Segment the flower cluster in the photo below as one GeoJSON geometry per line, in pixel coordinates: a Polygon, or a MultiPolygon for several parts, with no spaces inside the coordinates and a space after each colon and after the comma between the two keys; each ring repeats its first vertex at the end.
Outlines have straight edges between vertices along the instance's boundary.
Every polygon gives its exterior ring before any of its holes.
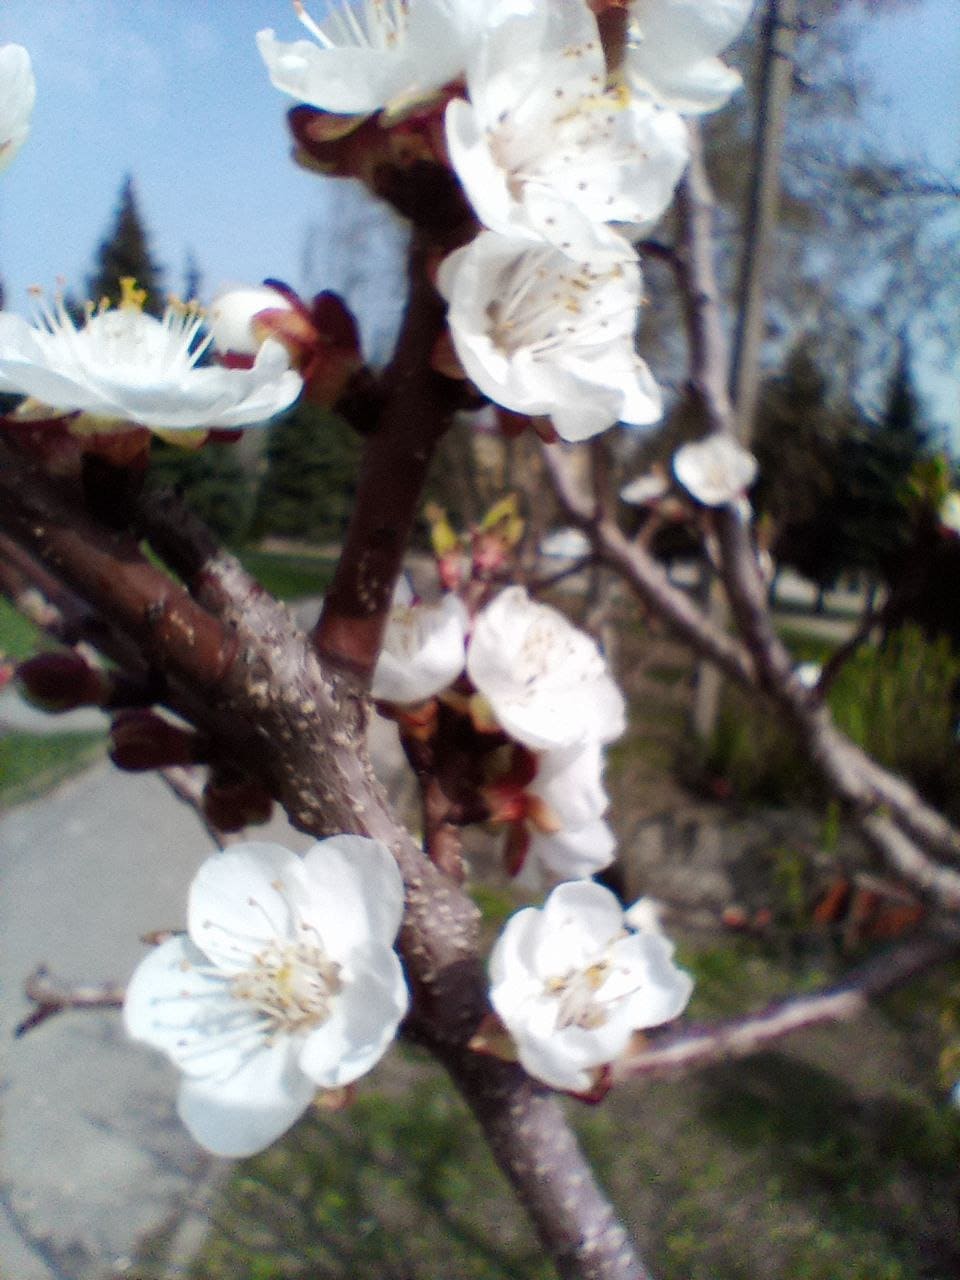
{"type": "MultiPolygon", "coordinates": [[[[374,129],[399,129],[433,111],[432,157],[443,156],[446,184],[466,197],[482,229],[436,266],[454,352],[448,365],[504,410],[550,420],[562,439],[580,441],[618,422],[647,426],[661,415],[660,391],[634,346],[643,279],[633,243],[662,217],[688,159],[684,114],[717,107],[738,81],[716,58],[747,17],[746,0],[630,0],[622,66],[611,66],[588,0],[334,0],[317,21],[300,2],[296,13],[311,38],[285,43],[263,30],[257,43],[274,85],[309,107],[358,119],[326,121],[316,145],[355,134],[357,156],[374,129]]],[[[373,696],[444,777],[459,823],[485,818],[507,827],[508,866],[558,883],[541,909],[523,909],[510,920],[491,957],[492,1003],[526,1070],[556,1089],[594,1091],[637,1032],[679,1016],[692,988],[652,914],[641,902],[625,913],[611,893],[588,879],[613,859],[615,839],[605,817],[604,748],[625,729],[624,701],[594,640],[519,586],[503,586],[503,569],[523,530],[509,500],[493,510],[467,543],[433,522],[443,599],[430,605],[399,587],[372,683],[373,696]],[[444,731],[457,748],[443,761],[444,731]]],[[[187,933],[162,943],[141,963],[129,987],[124,1013],[129,1033],[165,1052],[183,1070],[179,1112],[196,1138],[214,1152],[235,1157],[257,1151],[285,1131],[323,1090],[342,1091],[379,1061],[407,1011],[408,993],[395,945],[403,910],[403,884],[389,851],[374,840],[338,835],[300,857],[270,844],[238,844],[203,864],[190,891],[187,933]]],[[[91,309],[79,324],[61,303],[39,304],[36,324],[0,315],[0,390],[17,391],[59,411],[164,431],[249,425],[281,411],[300,393],[334,404],[361,365],[355,327],[339,301],[323,294],[309,307],[280,285],[217,298],[205,338],[197,309],[173,305],[159,321],[147,315],[132,280],[118,308],[91,309]],[[200,357],[215,342],[225,362],[201,368],[200,357]]],[[[701,504],[733,502],[753,477],[742,457],[677,459],[676,477],[701,504]]]]}
{"type": "Polygon", "coordinates": [[[651,425],[662,415],[660,391],[635,349],[636,314],[643,298],[639,261],[631,245],[662,217],[689,157],[684,114],[714,110],[736,89],[740,78],[716,57],[744,26],[753,0],[632,0],[625,5],[628,36],[621,66],[609,66],[593,5],[584,0],[496,0],[365,1],[356,7],[339,0],[319,23],[298,3],[299,18],[314,39],[282,44],[269,29],[257,39],[274,85],[321,111],[368,115],[379,111],[386,126],[413,112],[445,108],[443,141],[428,148],[451,165],[484,230],[442,262],[437,284],[448,304],[451,339],[465,375],[492,401],[521,415],[552,418],[559,437],[582,441],[614,424],[651,425]]]}
{"type": "Polygon", "coordinates": [[[611,862],[616,841],[603,818],[609,803],[602,784],[603,746],[621,735],[625,727],[624,702],[595,643],[552,607],[533,600],[522,587],[508,587],[471,616],[458,595],[449,592],[435,605],[415,601],[403,585],[393,606],[372,687],[375,699],[407,710],[400,722],[419,736],[433,731],[435,713],[429,701],[440,695],[449,709],[461,710],[481,739],[474,754],[488,759],[481,789],[490,820],[511,827],[507,863],[515,873],[525,865],[531,878],[568,879],[600,871],[611,862]]]}

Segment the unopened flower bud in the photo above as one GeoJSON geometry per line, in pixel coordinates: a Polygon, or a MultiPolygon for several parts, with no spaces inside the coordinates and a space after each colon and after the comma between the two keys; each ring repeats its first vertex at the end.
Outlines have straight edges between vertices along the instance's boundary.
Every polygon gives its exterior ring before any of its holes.
{"type": "Polygon", "coordinates": [[[98,706],[106,702],[111,690],[111,680],[105,673],[93,667],[79,654],[73,651],[41,653],[20,664],[15,672],[25,699],[39,709],[52,713],[67,712],[83,706],[98,706]]]}
{"type": "Polygon", "coordinates": [[[210,307],[208,321],[214,342],[220,351],[253,357],[269,333],[259,322],[258,315],[269,310],[289,311],[292,305],[280,292],[268,286],[252,286],[229,290],[216,296],[210,307]]]}
{"type": "Polygon", "coordinates": [[[263,786],[252,778],[230,774],[213,773],[205,786],[202,799],[202,807],[205,816],[212,826],[223,832],[233,832],[269,821],[273,806],[273,799],[263,786]]]}
{"type": "Polygon", "coordinates": [[[144,708],[133,708],[121,712],[115,718],[111,727],[111,744],[110,757],[116,766],[127,771],[142,771],[201,762],[203,754],[200,738],[194,731],[175,725],[151,710],[144,708]]]}

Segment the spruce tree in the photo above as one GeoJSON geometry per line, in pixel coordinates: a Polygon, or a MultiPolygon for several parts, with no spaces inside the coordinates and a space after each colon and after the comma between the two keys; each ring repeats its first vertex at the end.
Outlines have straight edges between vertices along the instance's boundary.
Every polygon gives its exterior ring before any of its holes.
{"type": "Polygon", "coordinates": [[[254,533],[260,535],[273,534],[317,541],[336,541],[342,537],[350,513],[360,455],[360,441],[344,420],[332,412],[304,403],[272,427],[267,449],[267,467],[259,490],[253,524],[254,533]]]}
{"type": "Polygon", "coordinates": [[[87,279],[86,294],[95,304],[105,297],[115,304],[121,299],[120,281],[127,276],[135,279],[138,287],[146,292],[145,311],[158,316],[164,311],[165,300],[161,269],[151,255],[146,228],[141,215],[132,177],[128,174],[122,183],[112,231],[101,243],[96,255],[94,272],[87,279]]]}
{"type": "Polygon", "coordinates": [[[888,582],[900,573],[903,556],[913,537],[909,482],[916,465],[928,452],[929,433],[924,423],[922,410],[914,388],[907,342],[901,338],[897,363],[889,383],[885,404],[879,416],[866,427],[848,447],[846,465],[843,469],[844,488],[843,503],[844,518],[860,565],[888,582]]]}

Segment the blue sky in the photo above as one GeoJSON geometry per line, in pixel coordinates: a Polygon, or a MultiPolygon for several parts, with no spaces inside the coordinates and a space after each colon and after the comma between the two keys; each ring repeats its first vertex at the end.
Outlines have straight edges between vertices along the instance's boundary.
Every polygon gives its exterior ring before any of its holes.
{"type": "MultiPolygon", "coordinates": [[[[18,309],[30,283],[52,286],[59,275],[76,289],[90,269],[95,248],[108,230],[123,175],[132,172],[156,257],[165,269],[168,288],[180,289],[188,251],[197,256],[207,297],[225,284],[277,276],[298,287],[339,283],[304,279],[303,254],[307,227],[325,222],[325,183],[293,166],[283,118],[289,100],[271,87],[253,41],[256,30],[269,25],[291,40],[303,33],[286,0],[0,0],[0,42],[15,41],[29,47],[39,85],[32,135],[0,185],[0,274],[7,288],[7,305],[18,309]]],[[[858,57],[877,82],[878,97],[867,126],[883,144],[912,157],[925,153],[945,170],[960,166],[960,27],[956,0],[923,0],[892,17],[866,20],[858,57]]],[[[947,400],[942,380],[936,385],[938,414],[945,417],[947,400]]],[[[313,11],[320,12],[323,0],[312,0],[313,11]]]]}

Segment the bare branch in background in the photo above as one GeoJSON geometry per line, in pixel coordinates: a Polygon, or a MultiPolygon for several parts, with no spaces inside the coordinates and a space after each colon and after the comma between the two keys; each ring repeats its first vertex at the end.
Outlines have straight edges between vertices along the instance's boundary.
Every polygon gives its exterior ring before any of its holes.
{"type": "Polygon", "coordinates": [[[73,984],[57,978],[41,965],[36,968],[26,981],[24,990],[27,997],[35,1006],[32,1012],[18,1024],[14,1033],[18,1038],[53,1016],[66,1010],[79,1009],[87,1010],[122,1007],[125,991],[124,986],[114,983],[88,984],[73,984]]]}
{"type": "Polygon", "coordinates": [[[686,1029],[661,1036],[648,1048],[643,1048],[614,1065],[612,1073],[614,1083],[630,1079],[672,1077],[765,1051],[794,1033],[853,1019],[866,1011],[870,1001],[900,986],[955,955],[960,947],[960,936],[953,932],[942,936],[922,938],[902,944],[865,963],[836,984],[820,992],[779,1002],[761,1013],[733,1019],[715,1025],[686,1029]]]}

